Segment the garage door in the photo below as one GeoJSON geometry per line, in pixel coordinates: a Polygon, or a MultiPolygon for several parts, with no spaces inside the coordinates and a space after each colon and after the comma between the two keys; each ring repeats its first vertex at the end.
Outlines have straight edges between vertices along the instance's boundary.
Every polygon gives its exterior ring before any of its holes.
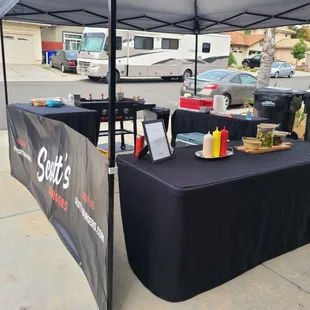
{"type": "Polygon", "coordinates": [[[32,35],[6,34],[4,36],[5,55],[6,59],[6,63],[17,64],[36,64],[36,59],[34,49],[34,40],[32,35]]]}

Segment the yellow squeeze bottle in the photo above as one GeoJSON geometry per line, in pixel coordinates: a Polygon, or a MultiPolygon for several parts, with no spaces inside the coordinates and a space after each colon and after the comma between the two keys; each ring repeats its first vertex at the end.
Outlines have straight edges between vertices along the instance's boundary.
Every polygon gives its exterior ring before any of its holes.
{"type": "Polygon", "coordinates": [[[221,138],[221,134],[217,127],[215,131],[214,131],[212,135],[213,135],[213,157],[219,157],[220,155],[220,150],[221,138]]]}

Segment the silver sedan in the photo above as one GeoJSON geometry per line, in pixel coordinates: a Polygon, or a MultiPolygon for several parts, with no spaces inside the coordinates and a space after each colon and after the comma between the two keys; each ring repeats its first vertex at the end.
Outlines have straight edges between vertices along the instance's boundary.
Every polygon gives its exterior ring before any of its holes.
{"type": "Polygon", "coordinates": [[[271,70],[271,77],[277,78],[282,77],[286,77],[290,78],[295,74],[296,70],[292,65],[286,62],[273,62],[271,70]]]}
{"type": "MultiPolygon", "coordinates": [[[[234,105],[241,105],[246,99],[253,98],[253,93],[256,88],[256,84],[257,80],[253,75],[232,70],[209,70],[197,76],[197,92],[196,96],[201,98],[205,98],[212,99],[216,95],[225,95],[225,102],[227,107],[234,105]]],[[[188,93],[194,96],[194,78],[192,77],[185,80],[181,87],[180,93],[182,97],[183,96],[188,93]]]]}

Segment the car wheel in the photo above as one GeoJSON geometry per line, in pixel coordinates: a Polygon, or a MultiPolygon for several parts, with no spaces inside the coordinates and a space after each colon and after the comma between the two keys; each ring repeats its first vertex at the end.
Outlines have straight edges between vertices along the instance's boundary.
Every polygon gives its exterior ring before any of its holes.
{"type": "Polygon", "coordinates": [[[181,77],[179,77],[179,81],[182,82],[184,82],[187,78],[192,77],[192,71],[188,69],[187,70],[186,69],[181,77]]]}
{"type": "Polygon", "coordinates": [[[170,81],[171,79],[171,77],[161,77],[162,80],[166,81],[170,81]]]}
{"type": "Polygon", "coordinates": [[[102,78],[98,77],[88,76],[88,78],[92,81],[98,81],[102,78]]]}
{"type": "Polygon", "coordinates": [[[250,66],[248,62],[247,63],[246,61],[242,63],[242,65],[244,68],[248,68],[250,66]]]}
{"type": "Polygon", "coordinates": [[[288,78],[292,78],[293,74],[293,72],[290,72],[289,76],[288,74],[288,78]]]}
{"type": "Polygon", "coordinates": [[[279,72],[276,72],[274,76],[276,79],[279,78],[279,72]]]}
{"type": "Polygon", "coordinates": [[[51,59],[50,62],[50,67],[53,68],[53,64],[51,59]]]}
{"type": "MultiPolygon", "coordinates": [[[[115,79],[115,83],[117,84],[119,82],[120,76],[119,72],[117,71],[116,70],[115,79]]],[[[108,71],[106,78],[105,76],[104,81],[104,82],[108,84],[109,84],[110,79],[110,75],[108,71]]]]}
{"type": "Polygon", "coordinates": [[[64,74],[65,72],[65,68],[64,64],[61,64],[61,70],[64,74]]]}
{"type": "Polygon", "coordinates": [[[232,107],[231,106],[231,96],[228,94],[223,94],[225,102],[225,104],[226,108],[232,107]]]}

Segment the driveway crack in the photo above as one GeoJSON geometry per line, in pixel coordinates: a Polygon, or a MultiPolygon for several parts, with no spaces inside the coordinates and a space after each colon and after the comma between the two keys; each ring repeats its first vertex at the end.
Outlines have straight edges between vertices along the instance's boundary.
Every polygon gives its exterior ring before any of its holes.
{"type": "Polygon", "coordinates": [[[310,295],[310,292],[300,286],[292,281],[286,278],[280,274],[274,271],[265,265],[263,264],[261,265],[270,271],[283,279],[288,282],[297,287],[300,291],[310,295]]]}

